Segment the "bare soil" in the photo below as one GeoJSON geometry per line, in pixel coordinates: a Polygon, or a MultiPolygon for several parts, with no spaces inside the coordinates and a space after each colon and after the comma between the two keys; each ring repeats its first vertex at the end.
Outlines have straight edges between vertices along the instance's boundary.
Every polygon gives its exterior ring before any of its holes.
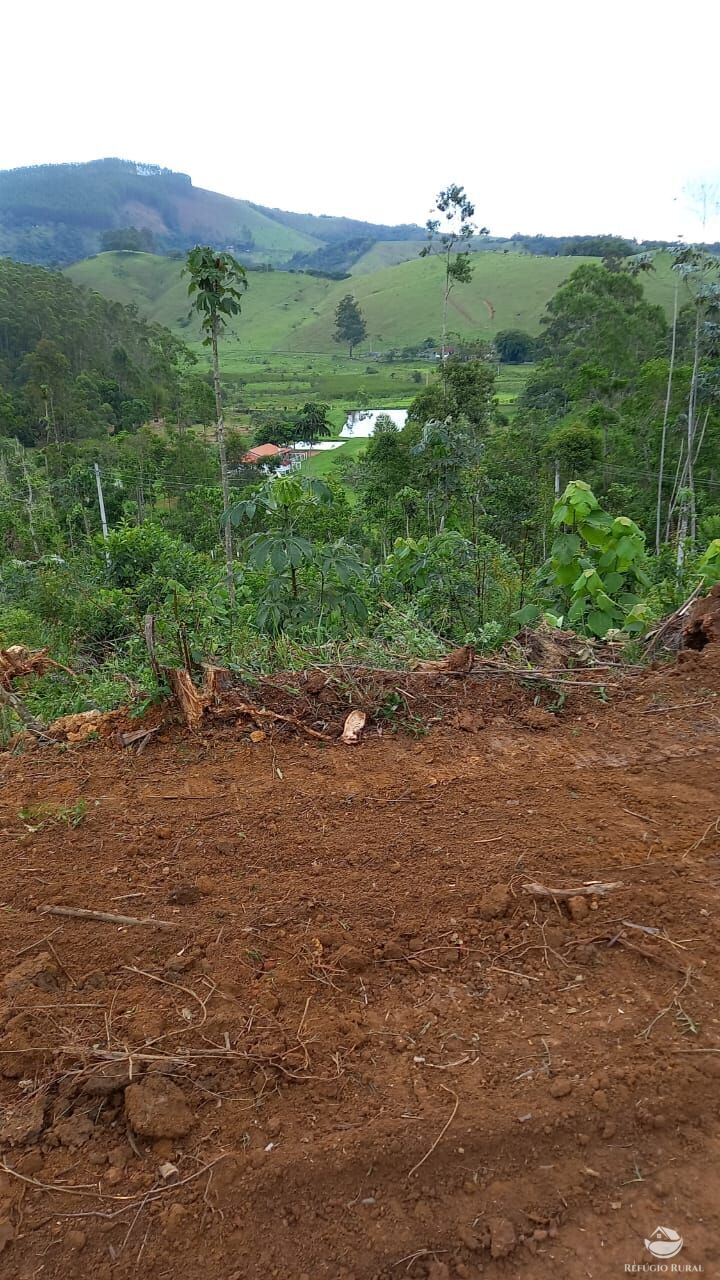
{"type": "MultiPolygon", "coordinates": [[[[176,726],[153,733],[140,755],[111,738],[0,755],[0,1275],[26,1280],[80,1276],[198,1280],[394,1280],[398,1277],[610,1278],[654,1261],[643,1242],[662,1224],[685,1238],[675,1263],[715,1276],[720,1258],[720,1025],[718,1018],[720,867],[720,644],[709,643],[643,675],[608,671],[606,690],[582,686],[589,672],[561,700],[553,690],[487,674],[416,678],[402,703],[384,688],[358,747],[312,739],[290,724],[216,720],[196,735],[176,726]],[[137,925],[42,914],[47,904],[138,917],[137,925]],[[580,891],[597,881],[617,885],[607,891],[533,896],[524,885],[580,891]]],[[[279,687],[275,707],[310,723],[341,722],[339,697],[317,676],[296,695],[279,687]]]]}

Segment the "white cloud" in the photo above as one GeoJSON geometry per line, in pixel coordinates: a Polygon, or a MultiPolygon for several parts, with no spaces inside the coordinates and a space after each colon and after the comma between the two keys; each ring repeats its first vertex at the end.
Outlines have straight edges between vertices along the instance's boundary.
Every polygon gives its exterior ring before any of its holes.
{"type": "MultiPolygon", "coordinates": [[[[81,0],[40,0],[4,14],[0,167],[117,155],[155,162],[191,173],[194,183],[267,204],[304,211],[344,213],[379,221],[424,221],[436,190],[451,180],[463,182],[492,233],[613,231],[636,236],[698,237],[702,231],[682,192],[691,179],[719,172],[715,66],[720,10],[715,0],[687,0],[681,11],[653,0],[607,0],[601,7],[572,0],[522,0],[492,7],[480,0],[459,0],[447,10],[428,0],[369,0],[352,6],[339,0],[275,0],[275,4],[222,0],[208,6],[164,0],[131,0],[116,6],[81,0]]],[[[720,237],[720,220],[713,210],[705,235],[720,237]]]]}

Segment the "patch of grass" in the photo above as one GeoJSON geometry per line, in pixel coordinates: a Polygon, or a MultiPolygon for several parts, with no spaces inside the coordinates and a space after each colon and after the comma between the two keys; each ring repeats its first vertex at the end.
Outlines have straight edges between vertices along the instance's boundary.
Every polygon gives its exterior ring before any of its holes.
{"type": "Polygon", "coordinates": [[[39,830],[48,825],[52,824],[63,825],[69,828],[77,828],[84,820],[87,814],[87,802],[84,798],[80,798],[71,804],[67,803],[55,805],[48,803],[39,803],[26,806],[19,811],[18,816],[31,831],[39,830]]]}
{"type": "Polygon", "coordinates": [[[338,449],[323,451],[308,459],[302,465],[301,470],[304,474],[316,477],[327,478],[338,472],[338,465],[342,460],[360,455],[368,443],[366,439],[355,438],[344,441],[338,449]]]}

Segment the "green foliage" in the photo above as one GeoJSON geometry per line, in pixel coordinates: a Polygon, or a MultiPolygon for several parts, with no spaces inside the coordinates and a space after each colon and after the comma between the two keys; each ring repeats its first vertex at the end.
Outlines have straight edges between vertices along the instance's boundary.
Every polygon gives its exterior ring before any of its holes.
{"type": "Polygon", "coordinates": [[[334,427],[328,417],[329,411],[329,405],[310,401],[305,403],[302,409],[295,417],[294,422],[298,438],[304,442],[314,444],[318,439],[332,435],[334,427]]]}
{"type": "Polygon", "coordinates": [[[535,339],[527,332],[517,329],[506,329],[498,332],[495,336],[494,343],[498,358],[502,363],[518,364],[528,362],[534,358],[535,350],[535,339]]]}
{"type": "Polygon", "coordinates": [[[45,640],[40,619],[26,608],[8,606],[0,608],[0,649],[16,644],[24,645],[29,648],[41,648],[45,640]]]}
{"type": "Polygon", "coordinates": [[[576,236],[567,241],[563,250],[566,255],[573,257],[583,256],[600,258],[604,259],[625,258],[637,252],[637,246],[620,237],[611,235],[604,236],[576,236]]]}
{"type": "Polygon", "coordinates": [[[150,416],[151,406],[161,400],[174,401],[181,376],[196,361],[187,348],[167,331],[140,318],[136,311],[79,288],[62,275],[0,259],[0,434],[14,434],[26,445],[58,443],[79,438],[104,435],[119,426],[135,427],[150,416]]]}
{"type": "Polygon", "coordinates": [[[496,373],[492,364],[479,360],[467,361],[449,357],[445,362],[443,380],[431,384],[417,395],[410,406],[408,427],[424,426],[429,420],[464,417],[476,429],[485,430],[489,425],[493,410],[496,381],[496,373]]]}
{"type": "Polygon", "coordinates": [[[209,246],[196,246],[187,255],[185,271],[189,275],[188,292],[192,299],[192,307],[200,318],[205,344],[210,345],[230,319],[240,313],[242,296],[247,287],[247,271],[230,253],[215,250],[209,246]]]}
{"type": "MultiPolygon", "coordinates": [[[[170,665],[212,660],[251,673],[348,658],[385,666],[467,641],[482,649],[500,646],[518,623],[540,614],[589,634],[640,633],[649,619],[675,606],[699,580],[708,584],[720,577],[720,514],[714,470],[720,436],[720,398],[711,329],[695,328],[712,317],[709,297],[681,323],[669,400],[665,325],[630,275],[597,267],[568,281],[547,314],[552,342],[520,408],[513,402],[527,374],[506,364],[499,372],[485,338],[486,307],[471,327],[473,344],[452,340],[457,355],[444,361],[424,360],[437,319],[418,313],[417,366],[376,360],[352,369],[346,357],[252,355],[238,346],[235,327],[245,282],[215,251],[198,249],[194,297],[211,344],[222,329],[230,374],[220,392],[228,408],[226,491],[216,481],[221,442],[194,428],[214,421],[216,405],[211,379],[163,331],[135,328],[136,314],[109,302],[97,313],[64,291],[47,272],[30,285],[31,302],[11,289],[3,295],[7,317],[0,310],[0,423],[14,438],[0,437],[0,632],[3,642],[44,646],[79,674],[51,671],[22,693],[41,717],[158,696],[142,637],[143,613],[155,615],[159,660],[170,665]],[[692,396],[699,432],[696,458],[698,553],[687,550],[680,573],[671,547],[647,557],[642,532],[652,516],[658,448],[667,403],[667,477],[681,465],[687,408],[692,396]],[[380,415],[373,437],[317,454],[296,474],[261,482],[240,463],[250,439],[278,442],[339,432],[348,406],[406,403],[415,396],[404,430],[380,415]],[[111,537],[101,540],[94,467],[100,469],[111,537]],[[555,464],[569,484],[553,513],[555,464]],[[230,548],[228,577],[217,552],[220,531],[230,548]],[[166,424],[141,425],[149,415],[161,415],[166,424]],[[538,573],[548,540],[552,555],[538,573]]],[[[295,350],[305,350],[343,298],[343,286],[280,272],[258,273],[243,325],[260,312],[265,353],[284,339],[265,303],[288,308],[295,350]],[[326,318],[312,316],[321,296],[326,318]]],[[[149,274],[145,292],[163,294],[169,263],[125,252],[97,261],[125,289],[136,288],[138,257],[149,274]]],[[[449,262],[429,260],[393,268],[436,289],[449,262]]],[[[375,333],[376,280],[357,275],[357,296],[375,333]]],[[[179,323],[185,289],[176,274],[170,314],[179,323]]],[[[485,283],[477,298],[469,285],[462,303],[469,313],[494,287],[485,283]]],[[[502,324],[534,327],[518,304],[502,324]]],[[[496,255],[486,255],[482,270],[491,280],[496,255]]],[[[396,295],[388,288],[381,306],[393,309],[396,295]]],[[[458,279],[451,256],[446,286],[458,279]]]]}
{"type": "MultiPolygon", "coordinates": [[[[350,365],[333,340],[337,304],[348,291],[348,284],[277,269],[268,273],[255,272],[240,324],[230,324],[225,360],[226,376],[258,375],[266,364],[257,358],[270,350],[295,354],[271,358],[272,373],[290,367],[305,380],[309,364],[321,365],[302,353],[321,352],[332,358],[350,404],[362,379],[361,370],[350,365]]],[[[461,310],[450,305],[450,344],[457,349],[462,338],[491,340],[498,331],[517,328],[537,336],[545,306],[580,263],[577,258],[485,253],[478,260],[472,281],[457,292],[461,310]]],[[[375,348],[414,360],[430,333],[436,336],[430,347],[438,348],[440,329],[438,309],[444,287],[443,257],[435,255],[387,266],[370,262],[352,276],[352,293],[362,311],[375,348]]],[[[134,303],[147,318],[170,327],[184,340],[201,345],[188,321],[180,263],[157,255],[102,254],[68,268],[68,276],[78,283],[125,303],[134,303]]],[[[642,280],[643,293],[649,302],[661,304],[666,315],[672,315],[674,281],[668,257],[658,257],[655,271],[642,280]]],[[[303,388],[316,399],[330,398],[330,387],[303,388]]],[[[284,406],[289,402],[283,395],[272,406],[284,406]]],[[[391,370],[377,372],[388,382],[391,370]]],[[[423,360],[423,374],[433,365],[423,360]]],[[[230,236],[217,241],[228,245],[230,236]]],[[[410,243],[413,256],[418,248],[410,243]]]]}
{"type": "Polygon", "coordinates": [[[107,574],[111,585],[130,591],[140,611],[144,612],[165,596],[172,583],[190,586],[202,579],[205,569],[203,560],[191,548],[159,527],[149,524],[139,527],[125,524],[110,532],[107,541],[95,538],[95,553],[99,564],[107,554],[108,564],[107,574]]]}
{"type": "Polygon", "coordinates": [[[572,481],[554,505],[551,524],[557,531],[544,577],[552,595],[546,604],[558,606],[563,616],[572,628],[603,638],[611,629],[623,629],[631,634],[644,630],[650,618],[641,598],[650,584],[646,571],[645,536],[635,523],[627,517],[613,517],[603,510],[588,485],[580,481],[572,481]]]}
{"type": "Polygon", "coordinates": [[[602,437],[598,432],[581,423],[567,423],[557,427],[549,433],[545,447],[545,455],[553,464],[558,463],[561,474],[591,476],[602,457],[602,437]]]}
{"type": "MultiPolygon", "coordinates": [[[[103,232],[121,231],[124,249],[134,247],[125,240],[129,229],[117,228],[128,205],[146,213],[148,224],[161,228],[154,236],[159,251],[186,250],[192,246],[193,228],[202,227],[207,235],[234,251],[282,262],[295,252],[312,249],[330,237],[331,228],[321,216],[301,215],[297,230],[286,221],[289,215],[193,187],[190,176],[152,165],[111,158],[83,164],[44,165],[0,172],[0,252],[25,260],[47,264],[72,262],[97,250],[103,232]]],[[[356,234],[372,230],[370,224],[357,223],[356,234]]]]}
{"type": "Polygon", "coordinates": [[[367,333],[367,326],[361,310],[357,302],[351,294],[346,294],[338,303],[335,314],[335,327],[334,340],[339,343],[346,343],[349,348],[350,357],[352,357],[353,349],[363,341],[367,333]]]}
{"type": "Polygon", "coordinates": [[[128,595],[120,589],[99,587],[85,595],[80,595],[75,599],[69,619],[76,640],[86,652],[101,655],[107,648],[131,635],[137,626],[137,616],[128,595]]]}
{"type": "Polygon", "coordinates": [[[498,623],[500,637],[510,629],[510,617],[517,604],[520,585],[518,565],[504,547],[489,535],[480,535],[474,544],[455,530],[417,539],[398,538],[382,567],[380,581],[382,592],[392,601],[411,599],[420,619],[447,639],[462,643],[478,642],[488,621],[498,623]]]}
{"type": "Polygon", "coordinates": [[[152,253],[155,248],[155,238],[153,232],[147,227],[138,228],[131,226],[103,232],[100,237],[100,246],[103,251],[127,251],[152,253]]]}
{"type": "Polygon", "coordinates": [[[709,588],[720,583],[720,538],[716,538],[709,545],[699,561],[697,568],[704,588],[709,588]]]}
{"type": "Polygon", "coordinates": [[[340,491],[335,491],[320,480],[289,476],[270,481],[245,500],[232,507],[229,517],[234,526],[251,526],[261,517],[262,530],[248,535],[244,542],[247,564],[254,570],[263,571],[255,617],[258,627],[274,634],[286,628],[296,628],[339,618],[361,624],[367,617],[366,603],[355,587],[366,571],[356,550],[340,538],[330,542],[314,542],[302,534],[309,523],[317,523],[318,513],[340,499],[340,491]]]}

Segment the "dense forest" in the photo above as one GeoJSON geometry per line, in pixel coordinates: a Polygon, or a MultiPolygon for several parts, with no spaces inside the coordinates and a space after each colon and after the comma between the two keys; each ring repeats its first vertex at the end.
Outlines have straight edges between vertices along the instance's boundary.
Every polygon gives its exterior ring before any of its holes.
{"type": "Polygon", "coordinates": [[[132,306],[125,306],[73,285],[64,275],[0,259],[0,437],[13,437],[24,446],[60,445],[72,439],[100,436],[122,427],[133,429],[171,407],[182,416],[184,400],[196,394],[199,377],[193,370],[197,359],[168,330],[145,321],[132,306]]]}
{"type": "MultiPolygon", "coordinates": [[[[142,637],[144,616],[154,614],[161,651],[168,661],[195,664],[208,657],[255,672],[349,653],[386,666],[413,655],[436,656],[458,642],[490,650],[542,615],[550,626],[567,625],[588,636],[619,635],[631,642],[698,583],[720,579],[720,400],[718,259],[689,248],[676,253],[677,306],[672,320],[647,301],[634,269],[582,264],[558,290],[545,311],[535,364],[513,415],[497,400],[495,359],[453,356],[418,391],[403,429],[382,417],[366,447],[328,477],[260,472],[243,461],[249,437],[230,428],[226,444],[231,490],[227,505],[219,482],[217,449],[201,428],[215,417],[211,387],[185,348],[167,332],[49,272],[5,262],[0,273],[0,643],[45,644],[76,676],[56,672],[37,682],[31,696],[42,713],[115,705],[133,694],[158,695],[142,637]],[[99,464],[109,532],[102,538],[94,464],[99,464]],[[231,591],[225,573],[221,542],[230,528],[231,591]],[[161,412],[162,430],[147,424],[161,412]]],[[[326,406],[307,404],[297,414],[249,413],[257,442],[329,434],[326,406]]]]}

